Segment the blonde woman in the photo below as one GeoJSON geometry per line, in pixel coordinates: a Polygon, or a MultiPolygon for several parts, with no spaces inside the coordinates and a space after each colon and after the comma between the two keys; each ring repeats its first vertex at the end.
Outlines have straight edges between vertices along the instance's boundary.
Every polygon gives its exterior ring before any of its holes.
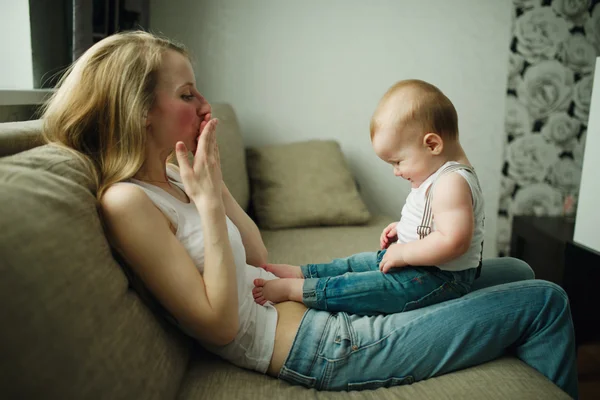
{"type": "Polygon", "coordinates": [[[267,263],[267,252],[256,226],[233,198],[222,180],[215,131],[218,121],[212,118],[210,105],[197,90],[195,77],[185,48],[146,32],[116,33],[94,45],[67,71],[44,113],[46,140],[68,148],[87,161],[96,178],[102,215],[110,242],[180,327],[209,350],[239,366],[275,376],[292,383],[323,390],[359,390],[410,383],[491,360],[514,348],[518,357],[545,375],[573,397],[577,397],[577,381],[572,323],[566,293],[556,285],[542,281],[528,280],[506,283],[532,277],[529,267],[515,259],[484,260],[482,275],[473,292],[460,299],[409,312],[375,317],[368,317],[306,309],[301,303],[289,302],[262,306],[254,302],[252,292],[254,278],[276,278],[257,266],[267,263]],[[166,162],[175,150],[180,170],[166,162]],[[188,149],[196,154],[192,164],[187,159],[188,149]]]}

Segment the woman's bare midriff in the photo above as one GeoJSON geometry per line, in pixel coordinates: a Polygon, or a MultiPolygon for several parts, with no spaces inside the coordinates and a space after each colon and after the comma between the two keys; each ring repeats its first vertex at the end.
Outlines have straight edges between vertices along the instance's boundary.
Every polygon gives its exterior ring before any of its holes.
{"type": "Polygon", "coordinates": [[[296,335],[302,318],[307,308],[303,304],[289,301],[276,304],[275,307],[278,313],[278,317],[275,336],[274,349],[272,357],[267,373],[272,376],[277,377],[291,349],[294,339],[296,335]]]}

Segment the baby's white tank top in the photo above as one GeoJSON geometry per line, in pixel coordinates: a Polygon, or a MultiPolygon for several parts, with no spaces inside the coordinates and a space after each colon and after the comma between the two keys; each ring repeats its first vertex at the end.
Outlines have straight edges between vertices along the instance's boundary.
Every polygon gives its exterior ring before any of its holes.
{"type": "MultiPolygon", "coordinates": [[[[483,196],[477,176],[466,170],[462,169],[455,172],[462,176],[467,182],[470,188],[473,201],[474,225],[474,230],[469,249],[466,253],[459,257],[446,263],[436,266],[442,270],[457,271],[478,267],[481,257],[484,235],[484,221],[485,217],[484,202],[483,196]]],[[[442,170],[448,166],[459,163],[453,161],[449,161],[443,165],[417,188],[413,188],[407,197],[401,213],[401,218],[397,225],[397,229],[398,243],[408,243],[419,239],[417,228],[422,223],[426,199],[427,190],[437,178],[442,170]]],[[[435,220],[433,221],[431,232],[435,232],[435,220]]]]}

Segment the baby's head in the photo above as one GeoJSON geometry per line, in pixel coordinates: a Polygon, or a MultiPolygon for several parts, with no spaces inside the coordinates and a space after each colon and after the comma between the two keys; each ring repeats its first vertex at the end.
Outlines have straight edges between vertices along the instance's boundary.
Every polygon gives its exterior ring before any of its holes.
{"type": "Polygon", "coordinates": [[[420,80],[403,80],[392,86],[384,95],[371,119],[370,129],[372,144],[377,156],[394,166],[394,174],[412,182],[413,187],[417,187],[440,166],[446,154],[458,144],[458,122],[456,110],[450,100],[435,86],[420,80]]]}

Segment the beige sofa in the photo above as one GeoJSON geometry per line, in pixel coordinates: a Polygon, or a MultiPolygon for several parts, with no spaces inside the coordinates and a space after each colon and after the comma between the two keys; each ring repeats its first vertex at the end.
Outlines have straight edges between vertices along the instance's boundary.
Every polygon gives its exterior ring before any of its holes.
{"type": "MultiPolygon", "coordinates": [[[[122,269],[113,257],[103,233],[90,180],[75,158],[64,151],[47,145],[39,147],[40,121],[0,124],[0,292],[0,397],[8,399],[281,399],[447,399],[563,399],[569,397],[540,374],[515,358],[507,357],[482,365],[410,385],[372,391],[345,393],[321,392],[293,386],[270,377],[235,367],[207,353],[152,311],[131,288],[122,269]]],[[[373,249],[384,226],[390,222],[390,218],[376,216],[365,226],[327,227],[261,231],[272,262],[298,263],[329,260],[334,257],[373,249]]],[[[221,120],[219,135],[224,178],[236,198],[245,207],[249,206],[250,190],[245,161],[245,153],[235,114],[229,105],[216,104],[213,111],[221,120]]]]}

